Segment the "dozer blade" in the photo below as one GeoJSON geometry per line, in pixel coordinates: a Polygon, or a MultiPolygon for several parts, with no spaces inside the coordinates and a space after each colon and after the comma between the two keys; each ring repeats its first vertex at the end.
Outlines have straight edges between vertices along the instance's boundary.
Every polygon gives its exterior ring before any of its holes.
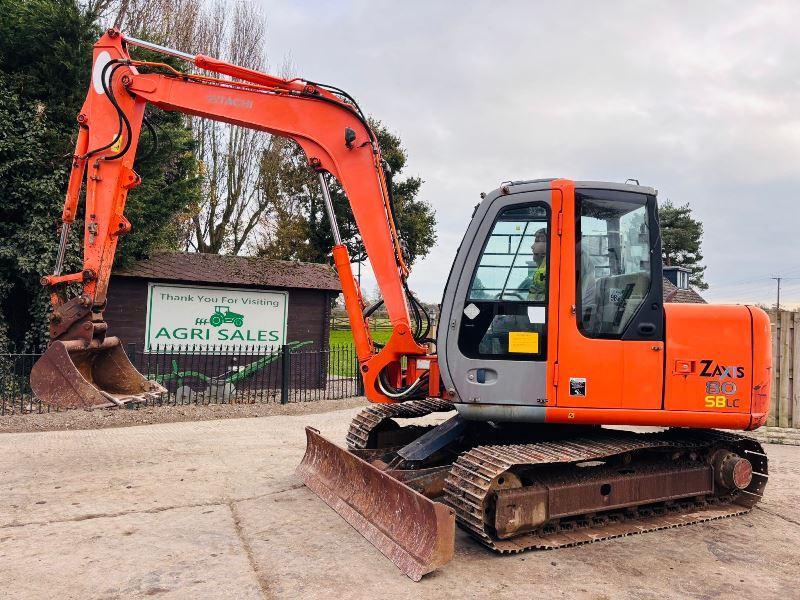
{"type": "Polygon", "coordinates": [[[315,429],[306,426],[307,440],[306,454],[295,472],[304,483],[397,566],[400,570],[414,581],[419,581],[426,574],[444,565],[452,559],[454,550],[455,521],[453,510],[443,504],[430,500],[357,456],[323,438],[315,429]]]}
{"type": "Polygon", "coordinates": [[[52,342],[46,351],[33,366],[30,381],[33,392],[43,403],[59,409],[78,408],[93,408],[121,406],[129,402],[137,402],[155,398],[167,390],[160,385],[146,378],[134,368],[116,337],[108,337],[101,343],[94,342],[86,347],[82,341],[73,340],[52,342]]]}

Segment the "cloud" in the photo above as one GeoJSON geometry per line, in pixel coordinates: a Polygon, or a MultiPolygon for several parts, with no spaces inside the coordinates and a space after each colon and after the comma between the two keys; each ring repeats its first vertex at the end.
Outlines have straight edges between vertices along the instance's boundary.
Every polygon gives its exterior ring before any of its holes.
{"type": "MultiPolygon", "coordinates": [[[[793,2],[746,3],[728,2],[681,3],[507,2],[301,2],[262,0],[268,19],[268,43],[273,65],[289,52],[302,77],[336,84],[353,94],[367,112],[381,119],[401,137],[410,155],[406,173],[424,178],[423,195],[438,210],[439,242],[429,257],[416,265],[411,284],[427,300],[438,301],[453,257],[481,191],[489,191],[505,180],[553,176],[618,181],[633,177],[660,190],[660,197],[689,204],[705,225],[704,252],[710,290],[704,296],[713,301],[771,301],[775,291],[770,276],[800,268],[800,253],[796,249],[800,177],[800,37],[796,34],[800,4],[793,2]]],[[[800,301],[800,288],[788,286],[786,301],[800,301]]]]}

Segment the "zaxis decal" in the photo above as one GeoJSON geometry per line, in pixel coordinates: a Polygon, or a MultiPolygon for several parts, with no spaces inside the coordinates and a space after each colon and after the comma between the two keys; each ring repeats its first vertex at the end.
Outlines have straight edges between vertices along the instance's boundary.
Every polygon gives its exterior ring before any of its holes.
{"type": "Polygon", "coordinates": [[[700,373],[700,377],[717,377],[720,379],[728,378],[735,379],[745,378],[745,374],[744,367],[740,366],[728,366],[717,364],[715,361],[707,359],[703,359],[699,361],[704,367],[700,373]]]}

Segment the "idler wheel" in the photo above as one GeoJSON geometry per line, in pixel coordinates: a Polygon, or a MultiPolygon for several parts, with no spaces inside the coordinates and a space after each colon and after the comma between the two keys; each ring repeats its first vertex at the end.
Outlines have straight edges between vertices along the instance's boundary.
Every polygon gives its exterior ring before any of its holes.
{"type": "Polygon", "coordinates": [[[716,484],[725,489],[732,490],[744,490],[749,486],[752,480],[753,472],[752,465],[749,460],[742,457],[735,453],[725,450],[720,450],[713,457],[712,462],[716,484]]]}

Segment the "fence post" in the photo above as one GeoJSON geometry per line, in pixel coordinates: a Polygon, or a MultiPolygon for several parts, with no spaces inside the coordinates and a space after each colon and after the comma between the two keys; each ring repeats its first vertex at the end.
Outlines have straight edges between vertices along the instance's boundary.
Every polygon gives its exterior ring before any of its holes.
{"type": "Polygon", "coordinates": [[[355,361],[356,385],[356,395],[361,396],[365,395],[364,381],[357,355],[353,349],[352,359],[355,361]]]}
{"type": "Polygon", "coordinates": [[[769,310],[769,314],[771,325],[771,350],[773,363],[770,399],[770,409],[767,422],[767,426],[778,426],[779,412],[778,401],[779,397],[778,388],[778,374],[779,367],[777,359],[778,345],[778,340],[780,336],[780,320],[777,314],[774,310],[769,310]]]}
{"type": "Polygon", "coordinates": [[[282,366],[281,389],[281,403],[286,405],[289,401],[289,395],[291,371],[291,346],[283,344],[282,349],[282,366]]]}
{"type": "Polygon", "coordinates": [[[790,392],[790,351],[790,320],[793,315],[788,311],[781,311],[777,315],[777,319],[779,323],[780,331],[778,338],[778,355],[776,358],[778,362],[778,385],[777,394],[779,421],[778,425],[783,428],[788,428],[790,423],[790,414],[791,404],[789,396],[790,392]]]}

